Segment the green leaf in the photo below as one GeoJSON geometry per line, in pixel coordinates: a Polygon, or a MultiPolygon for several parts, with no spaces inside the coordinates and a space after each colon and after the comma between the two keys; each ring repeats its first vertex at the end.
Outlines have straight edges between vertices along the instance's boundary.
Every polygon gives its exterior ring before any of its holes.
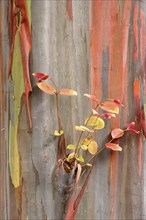
{"type": "Polygon", "coordinates": [[[91,117],[86,119],[85,124],[86,125],[88,125],[94,127],[94,129],[100,129],[104,128],[105,124],[104,120],[97,116],[91,116],[91,117]]]}
{"type": "Polygon", "coordinates": [[[75,147],[75,146],[71,144],[70,143],[67,147],[67,149],[71,149],[72,150],[73,149],[74,151],[75,147]]]}
{"type": "Polygon", "coordinates": [[[81,162],[84,162],[84,157],[83,159],[82,155],[80,155],[75,159],[81,162]]]}
{"type": "Polygon", "coordinates": [[[60,130],[60,132],[56,130],[54,132],[54,136],[60,136],[65,132],[62,130],[60,130]]]}
{"type": "Polygon", "coordinates": [[[88,149],[89,153],[93,155],[96,154],[97,150],[98,150],[98,146],[96,140],[95,142],[94,140],[90,142],[88,146],[88,149]]]}

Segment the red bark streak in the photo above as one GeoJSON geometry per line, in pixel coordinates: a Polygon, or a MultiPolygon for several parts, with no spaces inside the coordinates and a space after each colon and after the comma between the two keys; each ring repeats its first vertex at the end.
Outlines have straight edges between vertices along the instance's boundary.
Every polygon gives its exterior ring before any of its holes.
{"type": "MultiPolygon", "coordinates": [[[[110,53],[109,76],[109,97],[115,99],[119,99],[123,102],[126,107],[127,105],[127,100],[126,96],[127,92],[128,70],[128,50],[129,28],[129,24],[130,16],[132,5],[132,1],[125,1],[124,4],[123,14],[121,8],[117,1],[110,1],[110,10],[111,16],[112,22],[111,20],[110,39],[110,53]]],[[[118,218],[117,213],[117,202],[118,180],[118,157],[119,153],[111,152],[110,163],[110,178],[111,184],[112,204],[112,219],[116,219],[118,218]]],[[[120,126],[120,119],[118,116],[117,120],[111,120],[111,129],[115,128],[120,126]]],[[[126,122],[126,117],[125,117],[124,121],[126,122]]],[[[124,115],[126,116],[126,110],[124,115]]]]}
{"type": "Polygon", "coordinates": [[[144,136],[146,139],[146,108],[145,110],[146,106],[145,105],[145,109],[144,106],[142,106],[141,113],[141,125],[144,136]]]}
{"type": "Polygon", "coordinates": [[[138,48],[138,20],[139,6],[138,1],[135,6],[134,13],[133,24],[134,38],[134,52],[133,57],[135,63],[138,59],[138,51],[139,53],[138,48]]]}
{"type": "MultiPolygon", "coordinates": [[[[140,81],[137,79],[134,80],[133,88],[134,94],[135,110],[137,129],[138,130],[142,129],[141,128],[141,117],[140,102],[140,81]]],[[[138,173],[141,178],[142,166],[142,140],[141,133],[138,138],[138,173]]]]}
{"type": "Polygon", "coordinates": [[[26,101],[28,116],[30,127],[31,129],[32,125],[31,116],[30,112],[29,99],[28,101],[29,92],[32,91],[29,73],[29,56],[31,48],[31,36],[29,23],[27,14],[26,1],[24,0],[18,1],[20,0],[11,0],[11,15],[10,20],[11,39],[12,37],[11,44],[11,49],[9,63],[8,73],[9,75],[11,70],[13,59],[13,54],[15,38],[16,32],[18,28],[17,26],[20,25],[19,35],[20,37],[20,43],[21,49],[22,61],[24,77],[25,92],[24,96],[26,101]],[[22,16],[21,24],[18,24],[18,20],[16,17],[16,12],[18,13],[19,11],[21,18],[22,16]]]}
{"type": "Polygon", "coordinates": [[[143,84],[144,92],[146,95],[146,23],[145,16],[142,10],[140,10],[140,55],[142,68],[143,78],[143,84]]]}
{"type": "Polygon", "coordinates": [[[67,8],[69,20],[72,20],[73,19],[72,6],[72,0],[67,0],[67,8]]]}
{"type": "Polygon", "coordinates": [[[11,0],[10,15],[10,54],[9,58],[8,71],[8,76],[10,76],[11,69],[12,67],[13,57],[14,47],[15,37],[17,29],[17,23],[16,12],[14,10],[14,0],[11,0]]]}
{"type": "Polygon", "coordinates": [[[92,94],[96,95],[96,97],[100,100],[102,97],[102,70],[103,66],[102,62],[103,62],[102,58],[104,50],[106,49],[109,43],[109,38],[108,40],[109,33],[108,16],[109,12],[108,8],[109,4],[109,1],[104,1],[98,0],[100,1],[90,1],[90,27],[90,37],[91,57],[91,69],[92,89],[92,94]]]}
{"type": "Polygon", "coordinates": [[[2,3],[0,0],[0,118],[1,116],[0,121],[0,147],[1,152],[0,155],[0,219],[3,219],[4,217],[4,211],[5,195],[4,197],[5,191],[5,155],[5,119],[5,109],[4,92],[4,80],[2,64],[3,64],[3,60],[2,53],[3,53],[2,46],[2,22],[1,24],[2,18],[1,19],[2,11],[2,3]]]}
{"type": "Polygon", "coordinates": [[[130,26],[129,25],[130,21],[130,17],[132,8],[132,1],[125,1],[123,14],[122,25],[122,49],[121,47],[122,53],[122,83],[121,98],[120,98],[124,105],[124,123],[126,126],[127,112],[127,95],[124,94],[127,94],[128,82],[128,63],[129,59],[128,52],[128,46],[129,34],[129,30],[130,26]]]}

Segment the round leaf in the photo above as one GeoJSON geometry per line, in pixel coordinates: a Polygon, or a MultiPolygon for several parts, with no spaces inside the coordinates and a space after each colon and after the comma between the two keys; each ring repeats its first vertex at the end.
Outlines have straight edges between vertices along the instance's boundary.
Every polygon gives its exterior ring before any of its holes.
{"type": "Polygon", "coordinates": [[[96,154],[97,150],[98,150],[98,146],[96,142],[97,141],[91,141],[88,146],[88,149],[89,153],[93,155],[96,154]]]}
{"type": "Polygon", "coordinates": [[[122,129],[118,128],[117,128],[113,130],[112,129],[111,135],[113,139],[119,138],[123,136],[124,135],[124,131],[122,129]]]}
{"type": "Polygon", "coordinates": [[[95,128],[93,129],[100,129],[104,128],[105,124],[105,122],[103,121],[104,120],[97,116],[91,116],[91,117],[86,119],[85,124],[91,126],[95,128]]]}

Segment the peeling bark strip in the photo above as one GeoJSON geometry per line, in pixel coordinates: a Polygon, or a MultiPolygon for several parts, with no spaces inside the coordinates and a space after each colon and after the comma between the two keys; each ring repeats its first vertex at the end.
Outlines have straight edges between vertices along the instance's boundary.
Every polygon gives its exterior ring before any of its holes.
{"type": "Polygon", "coordinates": [[[30,127],[31,128],[32,128],[32,124],[30,112],[29,99],[28,101],[29,92],[32,91],[30,79],[29,66],[29,56],[31,48],[31,37],[30,28],[27,11],[26,2],[25,0],[20,0],[22,1],[16,0],[11,0],[10,17],[10,27],[11,35],[10,40],[11,38],[10,45],[10,54],[8,72],[8,74],[9,76],[11,71],[13,60],[14,46],[16,34],[16,32],[19,32],[19,36],[21,49],[21,55],[23,62],[22,61],[23,69],[23,70],[25,90],[24,94],[23,94],[26,101],[28,116],[30,127]]]}
{"type": "Polygon", "coordinates": [[[3,66],[3,58],[2,53],[3,55],[2,42],[2,1],[0,1],[0,219],[3,219],[4,217],[4,212],[5,196],[5,185],[6,187],[5,178],[5,168],[6,170],[5,163],[5,107],[4,90],[4,83],[3,66]]]}
{"type": "Polygon", "coordinates": [[[11,51],[9,65],[9,71],[11,71],[14,85],[14,95],[13,93],[14,101],[13,99],[14,105],[14,120],[10,119],[9,138],[9,159],[11,175],[13,184],[14,184],[15,188],[19,187],[20,183],[20,170],[19,157],[17,137],[17,133],[19,121],[19,112],[20,114],[22,95],[26,100],[29,122],[31,128],[32,126],[28,97],[29,93],[32,89],[31,88],[29,73],[29,55],[31,47],[31,41],[30,30],[26,8],[26,1],[24,0],[18,1],[20,0],[11,0],[11,8],[10,27],[12,39],[11,44],[11,51]]]}

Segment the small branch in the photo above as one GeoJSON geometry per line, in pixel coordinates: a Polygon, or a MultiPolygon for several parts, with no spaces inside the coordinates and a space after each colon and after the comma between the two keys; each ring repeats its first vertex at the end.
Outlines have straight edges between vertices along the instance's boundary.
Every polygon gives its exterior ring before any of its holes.
{"type": "Polygon", "coordinates": [[[61,127],[61,121],[60,117],[59,104],[58,93],[54,94],[56,95],[56,110],[57,114],[58,126],[58,130],[60,133],[61,127]]]}

